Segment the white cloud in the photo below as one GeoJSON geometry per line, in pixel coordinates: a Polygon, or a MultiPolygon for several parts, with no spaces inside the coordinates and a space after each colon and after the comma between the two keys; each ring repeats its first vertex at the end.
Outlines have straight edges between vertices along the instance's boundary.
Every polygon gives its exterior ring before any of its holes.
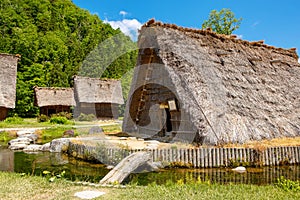
{"type": "Polygon", "coordinates": [[[243,35],[237,35],[237,39],[243,39],[243,35]]]}
{"type": "Polygon", "coordinates": [[[124,17],[128,14],[126,11],[121,11],[118,13],[124,17]]]}
{"type": "MultiPolygon", "coordinates": [[[[124,34],[129,36],[132,40],[136,41],[137,40],[138,32],[138,28],[139,30],[142,25],[137,19],[124,19],[121,21],[112,21],[104,20],[104,22],[109,24],[115,29],[120,28],[120,29],[124,34]]],[[[122,10],[120,13],[121,14],[122,10]]]]}
{"type": "Polygon", "coordinates": [[[250,26],[253,28],[254,28],[261,23],[259,22],[261,21],[257,21],[250,26]]]}

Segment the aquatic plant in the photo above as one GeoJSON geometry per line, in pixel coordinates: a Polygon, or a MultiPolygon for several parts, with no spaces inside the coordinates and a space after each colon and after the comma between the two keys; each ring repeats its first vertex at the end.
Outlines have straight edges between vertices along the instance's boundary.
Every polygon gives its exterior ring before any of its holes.
{"type": "Polygon", "coordinates": [[[66,173],[65,171],[59,172],[61,173],[56,173],[48,171],[44,170],[46,171],[43,171],[44,178],[45,176],[49,182],[53,182],[58,179],[64,178],[66,173]]]}
{"type": "Polygon", "coordinates": [[[281,176],[282,177],[278,178],[276,183],[274,184],[278,187],[286,191],[300,191],[300,181],[296,180],[298,181],[289,180],[291,179],[286,179],[285,177],[281,176]]]}

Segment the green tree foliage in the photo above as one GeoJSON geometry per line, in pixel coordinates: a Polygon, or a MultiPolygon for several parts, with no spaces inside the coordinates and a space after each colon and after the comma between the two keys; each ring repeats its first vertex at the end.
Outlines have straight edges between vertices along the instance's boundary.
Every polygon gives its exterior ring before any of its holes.
{"type": "Polygon", "coordinates": [[[233,31],[237,30],[240,26],[242,19],[242,18],[236,19],[234,13],[229,9],[223,8],[221,11],[213,10],[210,12],[209,19],[204,21],[204,22],[202,25],[202,29],[210,28],[215,32],[219,33],[220,34],[224,34],[228,35],[232,34],[233,31]]]}
{"type": "MultiPolygon", "coordinates": [[[[73,4],[71,0],[0,0],[0,53],[20,54],[22,57],[18,65],[17,84],[17,98],[15,112],[20,116],[27,117],[34,116],[38,113],[38,109],[34,107],[33,86],[62,87],[72,87],[72,77],[77,74],[84,75],[89,75],[95,77],[100,77],[98,68],[103,67],[101,62],[97,59],[93,62],[89,60],[89,68],[92,73],[81,72],[85,58],[93,52],[103,43],[109,38],[114,38],[113,35],[118,35],[126,43],[120,45],[124,50],[126,45],[131,46],[135,44],[119,30],[115,30],[109,25],[102,22],[97,15],[92,15],[87,11],[79,8],[73,4]],[[98,67],[93,69],[94,65],[98,67]]],[[[127,71],[134,66],[136,55],[136,51],[125,52],[109,63],[101,74],[107,78],[119,78],[127,71]]],[[[104,56],[110,56],[108,53],[104,56]]]]}

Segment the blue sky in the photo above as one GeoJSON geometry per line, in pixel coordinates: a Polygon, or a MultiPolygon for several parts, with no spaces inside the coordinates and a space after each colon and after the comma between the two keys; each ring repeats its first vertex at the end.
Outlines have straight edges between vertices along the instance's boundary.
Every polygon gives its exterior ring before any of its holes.
{"type": "Polygon", "coordinates": [[[237,18],[243,17],[241,27],[233,33],[242,37],[242,39],[251,41],[264,40],[266,44],[278,47],[289,48],[296,47],[300,53],[300,0],[263,0],[253,0],[249,1],[239,0],[179,0],[153,0],[149,1],[127,0],[72,0],[79,7],[89,10],[93,14],[97,14],[101,19],[115,27],[119,27],[127,34],[134,38],[134,33],[138,27],[152,18],[165,23],[173,23],[184,27],[197,28],[201,28],[203,21],[207,19],[211,10],[220,10],[223,8],[229,8],[234,12],[237,18]]]}

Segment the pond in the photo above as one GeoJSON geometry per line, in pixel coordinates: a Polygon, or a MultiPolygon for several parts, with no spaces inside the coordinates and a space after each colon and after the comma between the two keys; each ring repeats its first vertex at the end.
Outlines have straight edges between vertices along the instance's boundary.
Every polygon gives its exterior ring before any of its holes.
{"type": "MultiPolygon", "coordinates": [[[[135,183],[139,185],[146,185],[154,182],[158,184],[163,184],[169,181],[177,182],[179,180],[185,181],[196,180],[200,177],[203,180],[222,184],[233,183],[257,184],[258,185],[271,184],[277,181],[277,178],[283,176],[288,179],[295,180],[300,180],[300,165],[294,165],[292,166],[279,167],[247,168],[247,173],[240,173],[234,172],[230,169],[222,168],[198,169],[166,169],[156,172],[133,174],[127,178],[126,183],[135,183]]],[[[5,148],[0,148],[0,171],[9,171],[19,173],[24,173],[38,176],[43,175],[43,171],[48,171],[54,174],[59,174],[65,170],[65,178],[72,181],[87,181],[97,183],[107,174],[109,170],[104,165],[95,163],[90,163],[74,159],[59,153],[43,153],[29,154],[22,152],[14,152],[5,148]]]]}

